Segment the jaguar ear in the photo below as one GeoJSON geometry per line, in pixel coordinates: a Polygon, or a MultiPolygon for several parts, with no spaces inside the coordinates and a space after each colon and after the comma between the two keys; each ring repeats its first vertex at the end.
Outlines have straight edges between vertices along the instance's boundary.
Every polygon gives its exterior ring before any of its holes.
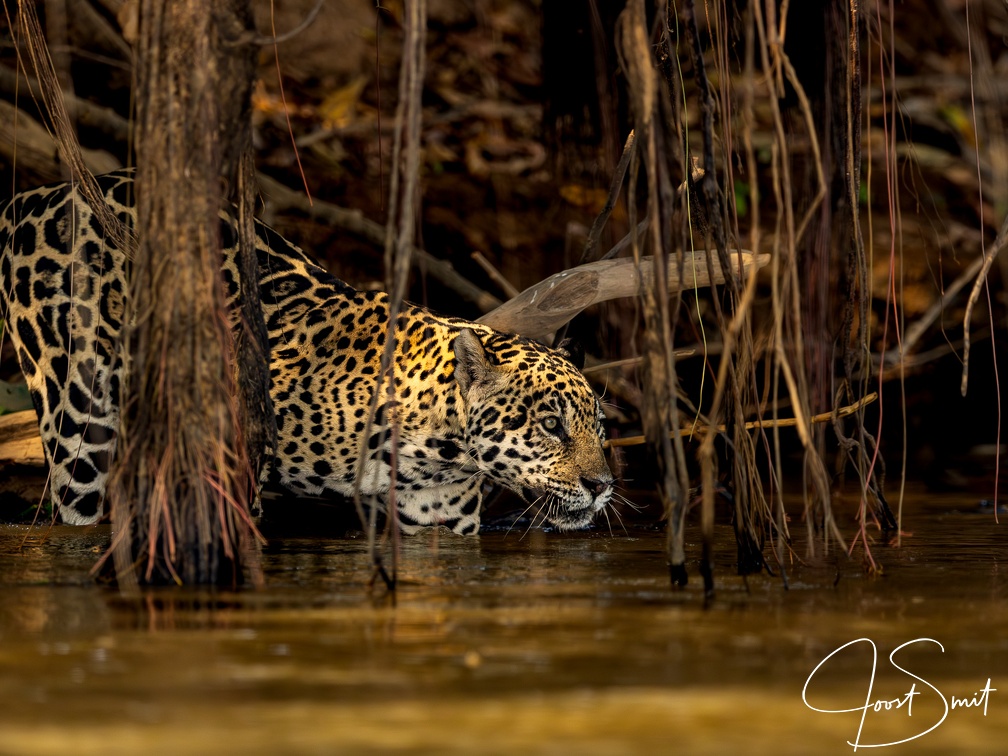
{"type": "Polygon", "coordinates": [[[473,329],[463,328],[453,341],[453,348],[456,360],[455,369],[455,377],[464,398],[472,386],[488,381],[493,370],[487,359],[484,347],[478,335],[473,329]]]}
{"type": "Polygon", "coordinates": [[[583,369],[585,360],[585,352],[583,346],[578,342],[573,339],[563,339],[558,345],[557,350],[573,364],[579,370],[583,369]]]}

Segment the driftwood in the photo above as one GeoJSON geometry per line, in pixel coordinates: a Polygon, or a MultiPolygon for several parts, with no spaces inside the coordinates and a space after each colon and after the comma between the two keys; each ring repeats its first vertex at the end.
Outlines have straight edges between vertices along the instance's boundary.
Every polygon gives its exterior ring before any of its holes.
{"type": "MultiPolygon", "coordinates": [[[[618,298],[636,296],[642,287],[650,287],[653,274],[653,260],[649,257],[643,257],[638,271],[632,259],[624,258],[589,263],[554,275],[531,287],[501,306],[481,317],[478,322],[500,330],[513,332],[533,338],[542,338],[554,332],[586,308],[597,303],[618,298]]],[[[713,284],[708,275],[707,252],[686,253],[681,280],[675,263],[668,266],[667,285],[670,292],[695,288],[706,288],[713,284]]],[[[769,263],[770,256],[743,251],[738,254],[746,274],[769,263]]],[[[719,264],[713,264],[715,286],[724,283],[719,264]]]]}
{"type": "Polygon", "coordinates": [[[37,416],[34,410],[27,410],[0,416],[0,462],[10,462],[31,465],[45,465],[45,459],[39,431],[37,416]]]}

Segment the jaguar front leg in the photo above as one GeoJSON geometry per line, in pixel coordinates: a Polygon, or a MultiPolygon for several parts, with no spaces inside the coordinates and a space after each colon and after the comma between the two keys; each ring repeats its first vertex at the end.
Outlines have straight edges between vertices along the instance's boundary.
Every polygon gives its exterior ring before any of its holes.
{"type": "Polygon", "coordinates": [[[398,488],[396,492],[400,527],[404,534],[413,534],[425,527],[441,525],[460,535],[475,535],[479,532],[482,497],[483,475],[477,474],[459,482],[425,485],[423,481],[414,481],[398,488]]]}

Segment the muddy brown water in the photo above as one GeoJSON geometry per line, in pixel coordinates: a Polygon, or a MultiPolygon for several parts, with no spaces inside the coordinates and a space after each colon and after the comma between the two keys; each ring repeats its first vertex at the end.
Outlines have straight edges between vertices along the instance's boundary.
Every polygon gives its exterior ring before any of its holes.
{"type": "MultiPolygon", "coordinates": [[[[689,587],[670,590],[659,531],[485,534],[475,539],[429,534],[404,540],[397,603],[367,590],[369,572],[363,538],[272,538],[263,555],[266,588],[229,592],[159,588],[130,601],[87,576],[109,537],[107,529],[0,527],[0,753],[737,753],[844,753],[919,735],[890,753],[1004,753],[1008,739],[1008,516],[978,510],[976,496],[909,499],[904,508],[904,547],[875,549],[885,574],[868,578],[859,561],[831,557],[817,565],[792,564],[789,590],[772,576],[733,576],[734,541],[729,527],[718,527],[717,600],[705,609],[694,563],[689,587]]],[[[698,532],[690,526],[690,555],[697,555],[698,532]]]]}

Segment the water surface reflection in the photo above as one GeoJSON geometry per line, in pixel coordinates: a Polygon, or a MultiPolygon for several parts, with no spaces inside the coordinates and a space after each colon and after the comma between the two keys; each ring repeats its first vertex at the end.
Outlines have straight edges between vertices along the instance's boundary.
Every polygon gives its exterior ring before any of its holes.
{"type": "MultiPolygon", "coordinates": [[[[477,539],[428,534],[403,542],[397,605],[365,588],[370,576],[363,539],[273,538],[263,554],[266,589],[229,592],[160,589],[132,602],[93,582],[87,573],[108,540],[106,529],[0,530],[0,753],[301,752],[629,753],[634,752],[850,752],[861,715],[817,715],[802,703],[802,688],[815,666],[835,648],[860,636],[874,639],[881,656],[872,700],[899,698],[915,681],[889,666],[886,657],[895,646],[922,636],[942,642],[944,653],[922,643],[905,650],[905,666],[947,696],[967,696],[992,678],[988,711],[955,709],[937,730],[903,747],[915,753],[1000,749],[1008,732],[1008,590],[1004,575],[1005,526],[970,511],[973,503],[948,499],[908,505],[904,526],[913,531],[902,550],[878,549],[885,575],[867,579],[856,562],[835,556],[816,566],[792,564],[790,591],[772,576],[733,577],[731,529],[719,528],[718,599],[704,610],[698,579],[682,592],[668,589],[661,532],[484,535],[477,539]]],[[[854,647],[823,669],[810,689],[821,709],[864,705],[871,664],[870,650],[854,647]]],[[[901,712],[866,716],[861,744],[906,738],[941,716],[941,697],[918,682],[912,721],[901,712]]]]}

